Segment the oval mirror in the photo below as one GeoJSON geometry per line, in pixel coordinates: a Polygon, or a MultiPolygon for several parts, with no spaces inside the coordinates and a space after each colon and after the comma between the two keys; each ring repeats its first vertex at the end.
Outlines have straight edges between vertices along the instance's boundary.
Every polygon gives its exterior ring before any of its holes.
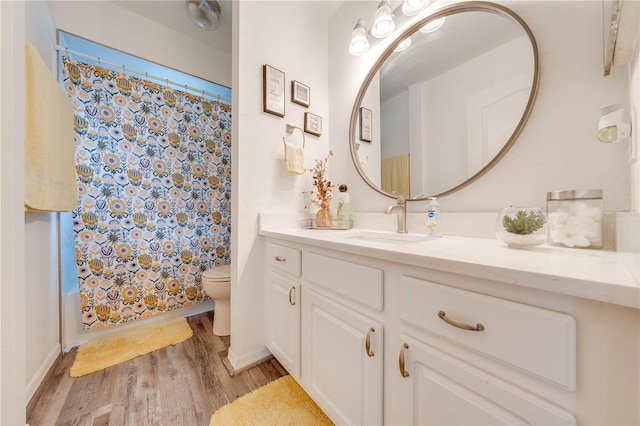
{"type": "Polygon", "coordinates": [[[503,6],[486,2],[466,2],[452,5],[436,11],[408,27],[383,53],[367,75],[354,103],[350,124],[351,155],[359,174],[375,190],[391,198],[399,194],[407,198],[420,200],[432,196],[443,196],[461,189],[479,178],[502,158],[520,134],[531,112],[538,88],[539,68],[537,45],[531,30],[519,16],[503,6]],[[410,46],[400,52],[399,46],[411,38],[410,46]],[[428,32],[440,22],[441,27],[428,32]]]}

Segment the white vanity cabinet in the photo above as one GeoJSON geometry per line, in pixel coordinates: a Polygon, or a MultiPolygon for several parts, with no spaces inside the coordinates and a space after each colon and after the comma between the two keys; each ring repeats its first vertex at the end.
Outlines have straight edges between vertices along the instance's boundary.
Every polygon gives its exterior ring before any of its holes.
{"type": "Polygon", "coordinates": [[[301,288],[300,284],[301,266],[301,254],[300,250],[278,244],[268,243],[266,249],[266,286],[265,290],[266,328],[266,346],[292,376],[300,378],[300,300],[301,288]]]}
{"type": "Polygon", "coordinates": [[[383,325],[374,318],[382,308],[383,272],[379,269],[344,261],[331,257],[305,252],[303,256],[305,265],[304,274],[305,283],[302,295],[302,376],[305,389],[336,424],[375,425],[383,424],[383,325]]]}
{"type": "Polygon", "coordinates": [[[527,305],[441,285],[436,283],[401,275],[397,281],[399,306],[398,313],[403,323],[397,344],[398,368],[389,387],[398,399],[398,411],[391,414],[391,424],[424,425],[447,425],[451,424],[498,425],[536,424],[541,425],[572,425],[577,423],[572,414],[527,390],[525,383],[518,383],[517,376],[506,374],[503,378],[498,374],[485,371],[477,365],[482,357],[520,370],[569,390],[575,390],[576,356],[576,333],[575,321],[571,316],[527,305]],[[445,346],[444,342],[454,343],[445,346]]]}
{"type": "Polygon", "coordinates": [[[305,286],[303,290],[302,325],[302,375],[305,388],[309,394],[337,424],[366,425],[382,424],[383,393],[382,380],[383,357],[382,338],[383,329],[381,324],[305,286]]]}
{"type": "Polygon", "coordinates": [[[434,347],[408,335],[401,335],[402,344],[399,350],[399,375],[403,375],[403,383],[399,384],[392,393],[399,403],[398,416],[392,420],[390,424],[418,425],[576,425],[574,417],[569,413],[507,381],[503,380],[434,347]]]}
{"type": "MultiPolygon", "coordinates": [[[[317,239],[299,230],[287,232],[265,231],[267,252],[267,346],[336,424],[398,425],[513,424],[552,425],[594,424],[640,424],[640,389],[640,309],[598,298],[598,291],[610,291],[597,281],[531,272],[520,273],[507,267],[483,267],[464,259],[452,262],[431,254],[438,250],[451,257],[454,239],[424,243],[425,255],[416,256],[416,249],[366,245],[326,233],[317,239]],[[562,290],[580,291],[586,285],[595,296],[578,297],[562,290]],[[297,262],[288,262],[292,253],[299,253],[297,262]],[[287,262],[275,260],[285,252],[287,262]]],[[[545,252],[531,253],[552,267],[572,262],[582,255],[549,248],[550,256],[545,252]]],[[[511,256],[518,262],[526,253],[474,240],[464,242],[468,246],[485,244],[499,256],[511,256]]],[[[597,260],[600,253],[584,253],[588,264],[597,260]]],[[[624,268],[610,268],[612,274],[624,275],[624,268]]],[[[597,268],[609,268],[604,261],[597,268]]]]}

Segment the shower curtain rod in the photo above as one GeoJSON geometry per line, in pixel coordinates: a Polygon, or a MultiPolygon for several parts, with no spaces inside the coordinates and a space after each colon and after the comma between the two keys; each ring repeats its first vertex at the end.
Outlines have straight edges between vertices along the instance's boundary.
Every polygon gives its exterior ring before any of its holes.
{"type": "Polygon", "coordinates": [[[198,90],[193,87],[166,79],[133,69],[127,68],[123,65],[116,64],[102,59],[98,57],[96,57],[72,50],[56,44],[55,50],[82,57],[96,61],[100,64],[104,64],[109,65],[117,69],[122,69],[124,74],[127,72],[137,74],[146,78],[150,78],[160,82],[173,85],[179,87],[197,94],[201,94],[216,99],[231,102],[229,98],[215,94],[210,93],[203,90],[198,90]]]}

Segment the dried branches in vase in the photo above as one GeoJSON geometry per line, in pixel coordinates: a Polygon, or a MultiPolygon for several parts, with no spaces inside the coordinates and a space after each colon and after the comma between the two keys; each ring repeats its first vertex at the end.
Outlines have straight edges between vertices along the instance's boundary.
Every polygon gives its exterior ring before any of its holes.
{"type": "MultiPolygon", "coordinates": [[[[328,156],[322,160],[316,159],[316,164],[314,168],[310,169],[312,173],[312,183],[316,190],[308,191],[311,195],[311,202],[320,207],[316,215],[316,227],[331,227],[332,223],[332,215],[330,205],[330,201],[333,196],[331,188],[335,187],[327,177],[327,170],[328,156]]],[[[333,155],[332,151],[330,151],[329,156],[333,155]]]]}

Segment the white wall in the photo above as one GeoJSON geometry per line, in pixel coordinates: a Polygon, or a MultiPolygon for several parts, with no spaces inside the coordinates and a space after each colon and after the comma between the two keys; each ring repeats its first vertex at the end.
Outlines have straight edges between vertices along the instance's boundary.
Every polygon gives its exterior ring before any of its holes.
{"type": "Polygon", "coordinates": [[[63,30],[122,51],[201,78],[229,87],[231,86],[231,55],[207,46],[182,34],[169,29],[119,6],[114,2],[102,0],[94,1],[50,0],[55,26],[63,30]]]}
{"type": "Polygon", "coordinates": [[[24,149],[22,144],[15,142],[23,139],[24,77],[24,4],[20,2],[4,2],[0,3],[0,102],[0,212],[0,425],[17,425],[26,423],[25,369],[26,341],[26,333],[24,308],[26,301],[24,265],[24,215],[23,211],[24,195],[24,149]]]}
{"type": "MultiPolygon", "coordinates": [[[[302,192],[311,189],[311,174],[294,175],[286,173],[283,163],[283,141],[286,123],[303,128],[304,111],[309,111],[323,118],[322,135],[318,137],[306,133],[305,168],[313,167],[316,159],[323,159],[328,153],[330,127],[328,101],[328,32],[326,2],[286,1],[234,1],[234,64],[233,81],[234,127],[232,149],[232,248],[231,345],[229,359],[235,368],[243,367],[267,354],[263,339],[263,243],[258,234],[258,211],[304,212],[304,198],[302,192]],[[284,72],[286,83],[285,118],[262,112],[262,64],[268,64],[284,72]],[[297,80],[310,87],[311,106],[307,109],[290,101],[290,80],[297,80]]],[[[332,171],[335,157],[330,157],[329,162],[332,171]]]]}
{"type": "MultiPolygon", "coordinates": [[[[635,212],[640,212],[640,162],[638,150],[640,146],[640,130],[638,126],[640,126],[640,13],[638,19],[637,26],[639,34],[636,40],[635,52],[632,63],[630,65],[630,81],[629,83],[630,89],[629,93],[630,115],[632,119],[632,134],[630,142],[630,150],[633,154],[631,161],[631,210],[635,212]]],[[[616,68],[613,72],[617,72],[616,68]]]]}
{"type": "MultiPolygon", "coordinates": [[[[627,148],[624,144],[601,144],[595,138],[599,109],[605,105],[628,102],[628,73],[624,68],[616,69],[610,76],[604,77],[602,63],[602,4],[596,1],[563,1],[545,2],[528,0],[508,3],[530,26],[538,42],[541,67],[540,91],[530,119],[516,143],[499,164],[474,184],[440,200],[444,212],[496,211],[507,205],[545,205],[547,191],[563,189],[603,188],[604,192],[604,209],[617,211],[630,209],[630,184],[627,148]]],[[[366,55],[359,57],[350,56],[347,49],[351,31],[358,17],[371,21],[376,1],[347,2],[330,18],[330,54],[331,148],[336,154],[337,178],[350,186],[352,210],[363,212],[381,212],[392,200],[375,192],[363,183],[351,163],[348,145],[349,117],[357,91],[368,70],[388,42],[379,43],[366,55]]],[[[426,211],[428,202],[411,202],[409,211],[426,211]]]]}
{"type": "MultiPolygon", "coordinates": [[[[26,383],[27,401],[31,398],[48,370],[60,353],[59,312],[57,234],[57,215],[53,213],[30,213],[25,213],[25,256],[30,260],[25,266],[25,288],[27,296],[27,309],[24,310],[28,351],[25,355],[26,367],[26,383]],[[33,267],[35,259],[37,267],[33,267]]],[[[55,52],[50,48],[55,42],[55,29],[47,2],[25,2],[25,39],[36,48],[49,68],[55,75],[55,52]]]]}
{"type": "MultiPolygon", "coordinates": [[[[468,114],[478,96],[491,90],[494,96],[499,93],[501,83],[520,77],[527,85],[517,85],[518,89],[531,88],[533,61],[530,41],[525,35],[471,59],[412,88],[421,92],[424,125],[420,126],[426,130],[421,138],[425,148],[423,160],[424,180],[422,186],[427,193],[436,194],[449,190],[480,170],[486,163],[482,161],[482,150],[479,148],[477,162],[469,163],[470,155],[467,146],[468,141],[476,142],[481,145],[482,138],[468,139],[468,132],[475,130],[480,134],[483,130],[471,127],[468,114]],[[508,58],[508,64],[500,64],[504,58],[508,58]]],[[[527,89],[520,111],[509,117],[503,117],[504,128],[513,131],[517,126],[531,91],[527,89]]],[[[506,142],[510,134],[501,139],[506,142]]]]}

